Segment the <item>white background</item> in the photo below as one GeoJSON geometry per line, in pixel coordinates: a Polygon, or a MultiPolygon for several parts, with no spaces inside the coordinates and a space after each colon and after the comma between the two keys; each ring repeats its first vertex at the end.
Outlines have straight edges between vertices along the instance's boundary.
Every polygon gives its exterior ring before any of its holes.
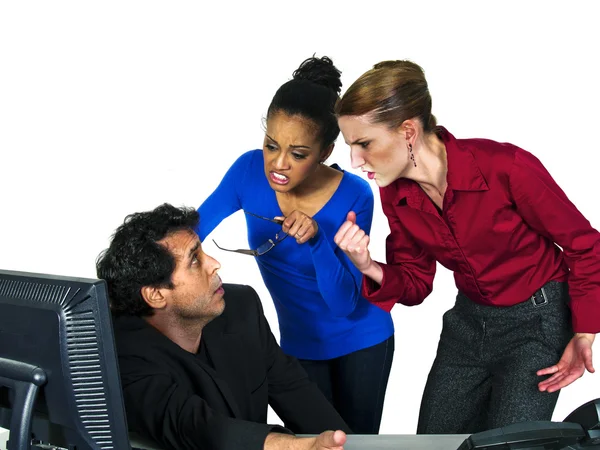
{"type": "MultiPolygon", "coordinates": [[[[343,89],[379,60],[410,58],[424,67],[432,92],[434,114],[456,137],[484,137],[517,144],[538,156],[568,195],[595,227],[600,226],[600,211],[597,200],[599,146],[597,138],[600,100],[598,60],[600,2],[506,1],[499,2],[365,1],[226,2],[154,1],[78,2],[1,2],[0,13],[0,268],[86,277],[95,277],[94,261],[126,214],[152,208],[163,202],[196,207],[213,190],[228,167],[242,152],[262,146],[262,119],[275,90],[288,79],[301,61],[313,54],[329,56],[342,71],[343,89]]],[[[382,433],[414,433],[422,390],[436,349],[443,312],[452,306],[456,290],[451,274],[439,266],[434,291],[421,307],[396,306],[393,312],[396,328],[396,351],[382,420],[382,433]]],[[[252,258],[225,254],[207,242],[205,250],[221,261],[223,281],[250,284],[259,291],[274,332],[278,335],[275,312],[252,258]]],[[[560,420],[583,402],[600,396],[600,375],[587,375],[563,391],[553,418],[560,420]]],[[[215,230],[212,237],[232,247],[246,245],[244,221],[237,213],[215,230]]],[[[389,231],[377,194],[371,248],[374,257],[384,260],[384,239],[389,231]]],[[[349,150],[340,137],[330,160],[349,170],[349,150]]],[[[599,346],[594,360],[600,371],[599,346]]]]}

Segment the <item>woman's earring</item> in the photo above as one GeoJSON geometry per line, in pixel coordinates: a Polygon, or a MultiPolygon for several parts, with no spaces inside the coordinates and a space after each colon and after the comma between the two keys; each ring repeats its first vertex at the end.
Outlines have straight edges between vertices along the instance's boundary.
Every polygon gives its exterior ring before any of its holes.
{"type": "Polygon", "coordinates": [[[414,155],[412,147],[412,144],[408,143],[407,142],[407,146],[410,154],[410,159],[413,161],[414,167],[417,167],[416,160],[415,162],[414,155]]]}

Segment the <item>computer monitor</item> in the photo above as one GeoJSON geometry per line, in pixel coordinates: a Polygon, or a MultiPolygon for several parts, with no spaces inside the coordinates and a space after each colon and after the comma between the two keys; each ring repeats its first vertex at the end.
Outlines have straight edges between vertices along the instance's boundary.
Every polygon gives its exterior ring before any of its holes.
{"type": "MultiPolygon", "coordinates": [[[[130,449],[110,313],[105,282],[99,280],[17,272],[0,270],[0,387],[0,415],[0,426],[10,428],[9,449],[28,449],[31,440],[75,450],[107,449],[130,449]],[[34,416],[30,426],[29,417],[33,406],[34,416]]],[[[51,448],[35,444],[32,448],[51,448]]]]}

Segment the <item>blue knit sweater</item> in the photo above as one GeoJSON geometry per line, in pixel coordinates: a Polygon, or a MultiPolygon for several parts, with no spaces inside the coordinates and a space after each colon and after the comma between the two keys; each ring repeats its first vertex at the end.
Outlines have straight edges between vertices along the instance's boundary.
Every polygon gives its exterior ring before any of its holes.
{"type": "MultiPolygon", "coordinates": [[[[266,254],[255,258],[266,286],[274,302],[278,316],[282,348],[286,353],[301,359],[321,360],[335,358],[383,342],[395,332],[390,314],[373,305],[360,295],[362,275],[332,240],[350,210],[356,212],[358,224],[366,233],[370,232],[373,210],[373,192],[366,181],[348,172],[343,172],[343,177],[338,188],[329,201],[313,217],[320,227],[317,235],[301,246],[292,238],[287,238],[266,254]]],[[[276,197],[265,176],[262,149],[244,153],[230,168],[217,188],[198,209],[200,215],[199,236],[202,242],[222,220],[240,209],[266,217],[283,216],[276,197]]],[[[256,248],[274,236],[281,229],[279,225],[246,214],[249,248],[256,248]]]]}

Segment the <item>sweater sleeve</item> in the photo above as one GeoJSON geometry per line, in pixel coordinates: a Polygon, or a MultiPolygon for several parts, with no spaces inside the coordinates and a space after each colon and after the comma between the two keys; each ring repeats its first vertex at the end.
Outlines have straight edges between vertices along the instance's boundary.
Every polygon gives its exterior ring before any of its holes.
{"type": "Polygon", "coordinates": [[[240,209],[242,209],[243,196],[243,191],[242,187],[247,181],[248,176],[252,169],[253,157],[256,150],[245,153],[236,160],[226,173],[219,185],[207,199],[202,203],[198,209],[200,220],[196,231],[201,241],[202,241],[226,218],[240,209]]]}
{"type": "MultiPolygon", "coordinates": [[[[320,226],[317,234],[308,242],[311,252],[316,274],[319,291],[334,315],[342,317],[350,315],[354,311],[361,296],[362,275],[341,249],[333,242],[333,236],[326,236],[320,226]]],[[[356,195],[356,201],[351,209],[356,213],[356,223],[366,234],[370,234],[372,224],[374,199],[371,187],[367,185],[358,193],[353,191],[352,195],[356,195]]],[[[343,221],[349,211],[338,211],[343,221]]]]}

